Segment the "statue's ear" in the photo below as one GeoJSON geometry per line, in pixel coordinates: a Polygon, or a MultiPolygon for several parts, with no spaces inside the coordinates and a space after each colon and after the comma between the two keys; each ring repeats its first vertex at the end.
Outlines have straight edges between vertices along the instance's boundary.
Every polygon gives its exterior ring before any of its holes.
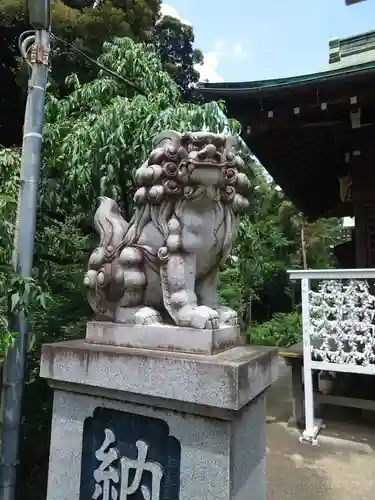
{"type": "Polygon", "coordinates": [[[153,141],[153,148],[155,149],[160,147],[161,148],[166,146],[167,145],[172,145],[178,147],[180,143],[181,139],[181,134],[175,131],[171,130],[167,130],[163,132],[162,132],[155,137],[153,141]]]}
{"type": "Polygon", "coordinates": [[[239,143],[238,139],[234,136],[227,136],[225,142],[225,149],[235,152],[238,150],[239,143]]]}

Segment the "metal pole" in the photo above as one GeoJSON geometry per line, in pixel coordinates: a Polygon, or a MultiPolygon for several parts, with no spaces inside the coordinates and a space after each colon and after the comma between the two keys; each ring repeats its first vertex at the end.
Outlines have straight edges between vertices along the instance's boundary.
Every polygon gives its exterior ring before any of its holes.
{"type": "MultiPolygon", "coordinates": [[[[21,276],[28,277],[32,275],[36,222],[37,199],[41,156],[41,147],[44,116],[45,92],[48,74],[48,61],[50,37],[48,30],[35,30],[35,42],[31,50],[31,60],[32,70],[29,85],[25,116],[20,181],[19,204],[19,215],[17,223],[15,241],[17,247],[15,251],[16,269],[21,276]]],[[[16,329],[18,333],[13,347],[9,350],[5,362],[3,374],[3,384],[1,402],[2,415],[1,436],[0,489],[0,500],[14,500],[16,491],[16,474],[17,470],[22,403],[22,399],[28,342],[28,326],[25,316],[21,314],[16,319],[16,329]]]]}

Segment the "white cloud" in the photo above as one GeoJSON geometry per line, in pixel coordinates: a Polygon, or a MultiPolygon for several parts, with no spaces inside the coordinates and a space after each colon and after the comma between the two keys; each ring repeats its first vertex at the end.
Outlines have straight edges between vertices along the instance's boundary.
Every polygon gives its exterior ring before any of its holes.
{"type": "Polygon", "coordinates": [[[218,54],[215,52],[208,52],[203,55],[204,59],[203,64],[199,65],[195,65],[195,69],[200,73],[200,80],[203,81],[214,82],[212,83],[219,82],[224,82],[224,78],[217,73],[218,59],[218,54]]]}
{"type": "Polygon", "coordinates": [[[175,8],[166,3],[162,3],[160,9],[160,11],[161,17],[166,16],[172,17],[178,19],[182,24],[186,24],[191,26],[191,22],[186,19],[183,18],[175,8]]]}
{"type": "Polygon", "coordinates": [[[225,44],[226,43],[222,40],[216,40],[214,44],[214,48],[216,52],[222,54],[224,50],[225,44]]]}
{"type": "Polygon", "coordinates": [[[244,47],[242,43],[237,43],[233,45],[232,49],[233,55],[238,56],[236,57],[241,57],[245,55],[244,47]]]}
{"type": "Polygon", "coordinates": [[[220,59],[231,57],[240,58],[247,56],[246,46],[243,42],[230,43],[224,40],[219,39],[214,42],[214,50],[204,54],[204,62],[201,66],[196,65],[195,68],[200,74],[200,80],[214,83],[224,81],[223,77],[217,73],[217,69],[220,59]]]}
{"type": "Polygon", "coordinates": [[[232,43],[225,40],[219,39],[215,41],[214,50],[222,57],[238,57],[238,58],[242,57],[247,56],[248,52],[246,50],[246,45],[242,42],[236,42],[232,43]]]}
{"type": "MultiPolygon", "coordinates": [[[[225,40],[218,39],[214,44],[214,50],[208,52],[203,54],[204,62],[200,65],[195,65],[195,69],[199,72],[201,81],[218,82],[223,82],[224,80],[222,76],[217,73],[217,69],[220,59],[224,57],[243,57],[246,53],[244,44],[240,42],[231,43],[225,40]]],[[[161,17],[168,16],[178,19],[180,22],[191,26],[191,22],[188,20],[183,18],[178,11],[167,3],[162,3],[160,11],[161,17]]]]}

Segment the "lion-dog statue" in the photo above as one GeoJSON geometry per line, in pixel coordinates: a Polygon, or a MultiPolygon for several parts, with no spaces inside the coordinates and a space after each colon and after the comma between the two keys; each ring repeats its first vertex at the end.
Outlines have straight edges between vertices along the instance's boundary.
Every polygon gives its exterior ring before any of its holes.
{"type": "Polygon", "coordinates": [[[165,131],[154,139],[154,148],[147,161],[134,173],[137,189],[134,196],[135,214],[129,223],[122,218],[119,207],[112,199],[103,197],[95,215],[95,226],[100,236],[100,245],[91,255],[84,281],[88,291],[88,299],[97,319],[137,325],[148,325],[166,323],[201,329],[216,329],[223,325],[237,325],[237,315],[234,310],[220,306],[217,290],[219,270],[230,254],[238,226],[239,213],[247,207],[250,182],[247,176],[240,172],[244,165],[242,159],[236,155],[237,138],[203,132],[182,134],[172,131],[165,131]]]}

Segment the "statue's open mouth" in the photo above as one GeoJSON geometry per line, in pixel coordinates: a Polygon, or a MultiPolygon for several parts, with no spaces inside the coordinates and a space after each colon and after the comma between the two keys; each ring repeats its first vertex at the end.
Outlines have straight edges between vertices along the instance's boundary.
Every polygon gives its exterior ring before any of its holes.
{"type": "Polygon", "coordinates": [[[219,162],[217,158],[210,159],[212,158],[204,159],[205,160],[194,158],[189,158],[189,163],[194,164],[192,165],[197,165],[201,168],[206,166],[207,167],[211,167],[213,166],[218,168],[222,168],[226,166],[227,165],[227,161],[222,161],[222,159],[220,155],[219,162]]]}

